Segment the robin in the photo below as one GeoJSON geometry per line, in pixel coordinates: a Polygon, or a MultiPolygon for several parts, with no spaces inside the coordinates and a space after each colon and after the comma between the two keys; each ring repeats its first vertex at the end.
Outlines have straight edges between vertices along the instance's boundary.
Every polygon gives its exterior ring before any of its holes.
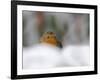
{"type": "Polygon", "coordinates": [[[44,33],[42,37],[40,39],[41,44],[42,43],[46,43],[56,46],[60,48],[62,48],[62,45],[60,41],[58,40],[57,39],[56,34],[53,32],[49,31],[49,32],[44,33]]]}

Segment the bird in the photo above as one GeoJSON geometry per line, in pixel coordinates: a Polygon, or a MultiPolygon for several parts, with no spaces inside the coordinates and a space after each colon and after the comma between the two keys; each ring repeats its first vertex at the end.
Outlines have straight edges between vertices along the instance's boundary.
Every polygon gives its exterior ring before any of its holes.
{"type": "Polygon", "coordinates": [[[62,44],[61,41],[58,40],[55,33],[51,31],[47,31],[49,32],[46,32],[41,36],[40,41],[41,43],[45,43],[53,45],[57,47],[62,48],[62,44]]]}

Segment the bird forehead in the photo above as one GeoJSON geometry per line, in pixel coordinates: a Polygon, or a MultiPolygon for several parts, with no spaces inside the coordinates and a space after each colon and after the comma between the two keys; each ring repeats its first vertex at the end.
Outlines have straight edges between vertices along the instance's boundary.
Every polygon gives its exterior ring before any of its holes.
{"type": "Polygon", "coordinates": [[[49,32],[46,32],[46,34],[54,35],[55,33],[51,31],[47,31],[49,32]]]}

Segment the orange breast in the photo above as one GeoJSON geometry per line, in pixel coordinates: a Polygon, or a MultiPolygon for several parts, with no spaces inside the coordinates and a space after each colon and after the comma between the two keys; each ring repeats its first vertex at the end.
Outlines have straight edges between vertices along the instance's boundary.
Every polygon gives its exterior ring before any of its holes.
{"type": "Polygon", "coordinates": [[[46,39],[45,42],[53,45],[57,45],[57,40],[52,38],[50,39],[46,39]]]}

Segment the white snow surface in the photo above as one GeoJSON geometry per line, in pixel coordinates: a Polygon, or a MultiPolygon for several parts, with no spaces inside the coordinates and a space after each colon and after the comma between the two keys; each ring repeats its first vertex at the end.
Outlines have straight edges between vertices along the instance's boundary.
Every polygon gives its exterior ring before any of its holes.
{"type": "Polygon", "coordinates": [[[89,50],[89,45],[73,45],[67,46],[62,49],[60,49],[54,46],[46,44],[38,44],[36,45],[35,45],[29,48],[24,48],[23,51],[23,69],[37,69],[50,68],[54,67],[69,66],[88,66],[89,64],[90,55],[89,50]]]}

